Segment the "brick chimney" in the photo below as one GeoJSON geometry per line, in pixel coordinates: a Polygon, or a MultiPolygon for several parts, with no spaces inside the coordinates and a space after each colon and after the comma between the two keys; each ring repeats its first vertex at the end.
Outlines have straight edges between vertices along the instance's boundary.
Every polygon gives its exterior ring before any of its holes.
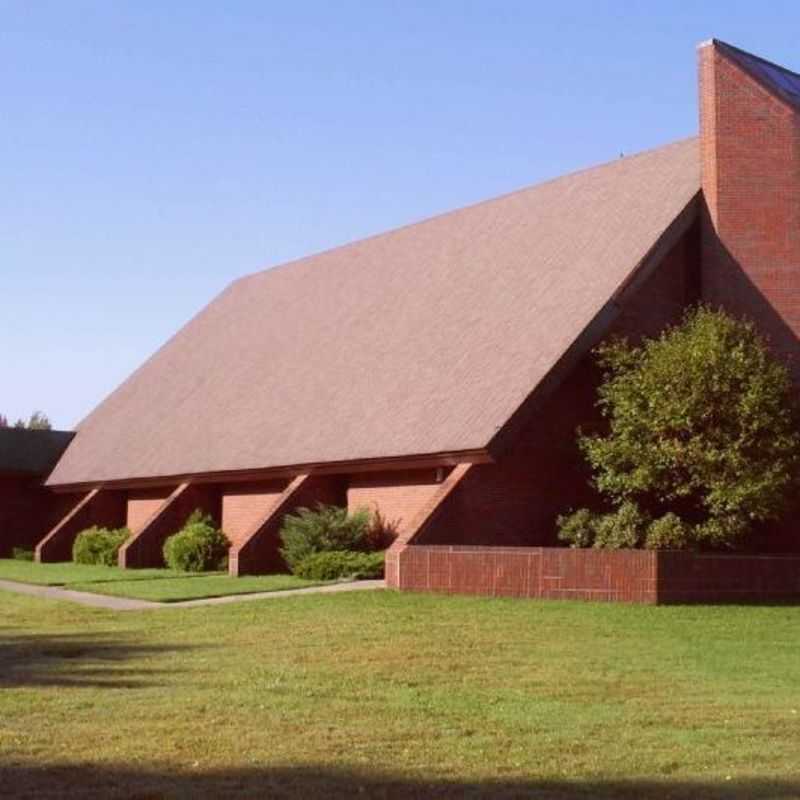
{"type": "Polygon", "coordinates": [[[706,206],[703,227],[703,298],[709,303],[752,318],[769,337],[776,352],[789,360],[796,378],[800,381],[800,75],[719,41],[712,40],[699,46],[700,125],[702,185],[706,206]]]}

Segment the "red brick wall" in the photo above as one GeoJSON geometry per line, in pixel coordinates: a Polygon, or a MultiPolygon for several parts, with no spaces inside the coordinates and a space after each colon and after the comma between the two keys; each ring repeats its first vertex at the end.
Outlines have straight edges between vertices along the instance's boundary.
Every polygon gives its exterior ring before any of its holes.
{"type": "Polygon", "coordinates": [[[699,49],[702,186],[707,206],[703,232],[703,298],[714,304],[753,318],[770,337],[776,351],[793,362],[794,374],[800,379],[800,364],[797,357],[797,336],[800,331],[800,114],[770,93],[721,52],[715,44],[708,44],[699,49]]]}
{"type": "Polygon", "coordinates": [[[40,477],[0,475],[0,557],[5,557],[10,555],[14,547],[33,549],[38,542],[59,520],[76,501],[74,496],[56,494],[42,487],[40,477]]]}
{"type": "Polygon", "coordinates": [[[378,508],[385,519],[389,522],[397,522],[399,532],[412,522],[415,516],[430,499],[437,490],[448,471],[443,469],[438,477],[435,469],[407,471],[389,471],[382,473],[367,473],[355,475],[350,478],[347,493],[347,506],[351,512],[363,506],[371,510],[378,508]]]}
{"type": "Polygon", "coordinates": [[[420,535],[419,542],[429,544],[473,544],[525,546],[555,543],[554,517],[569,507],[588,500],[588,472],[575,443],[575,428],[581,423],[593,418],[593,398],[596,376],[590,363],[586,360],[561,386],[530,425],[522,431],[512,448],[494,464],[477,465],[447,500],[439,515],[420,535]]]}
{"type": "Polygon", "coordinates": [[[400,589],[449,593],[555,599],[572,599],[656,603],[657,554],[651,551],[624,551],[574,550],[563,548],[431,547],[427,546],[410,546],[400,556],[400,589]]]}
{"type": "MultiPolygon", "coordinates": [[[[769,337],[774,351],[788,363],[796,381],[800,381],[800,362],[797,337],[800,332],[800,114],[764,88],[711,42],[699,49],[701,159],[703,192],[706,204],[703,215],[702,238],[702,293],[704,300],[755,320],[760,330],[769,337]]],[[[800,544],[793,525],[773,525],[765,528],[758,547],[763,551],[798,551],[800,544]]]]}
{"type": "Polygon", "coordinates": [[[800,556],[717,555],[633,550],[575,550],[563,548],[520,548],[412,545],[399,554],[399,589],[493,596],[506,596],[564,600],[569,599],[647,603],[694,602],[765,602],[800,599],[800,556]]]}
{"type": "MultiPolygon", "coordinates": [[[[595,406],[597,386],[600,376],[591,356],[587,356],[543,405],[507,452],[494,463],[476,466],[447,500],[437,518],[417,537],[418,544],[471,544],[513,546],[557,545],[555,518],[570,509],[596,502],[596,495],[589,487],[589,471],[576,443],[576,428],[590,429],[600,421],[595,406]]],[[[698,231],[694,227],[677,243],[650,277],[625,304],[611,332],[635,338],[642,334],[655,335],[669,323],[678,320],[687,304],[696,298],[699,263],[698,231]]]]}
{"type": "Polygon", "coordinates": [[[451,594],[475,594],[479,595],[533,597],[540,596],[541,548],[472,547],[466,546],[419,546],[413,545],[406,548],[399,556],[399,582],[397,588],[414,591],[427,591],[451,594]]]}
{"type": "Polygon", "coordinates": [[[225,487],[222,498],[222,528],[229,540],[234,544],[238,543],[269,510],[275,503],[286,485],[286,481],[274,482],[247,484],[225,487]]]}
{"type": "Polygon", "coordinates": [[[71,505],[64,515],[60,517],[56,524],[36,545],[36,559],[41,562],[54,562],[71,560],[73,543],[78,533],[87,528],[94,526],[117,528],[125,523],[127,504],[126,492],[100,489],[94,489],[85,493],[73,496],[71,505]]]}
{"type": "Polygon", "coordinates": [[[644,336],[656,336],[668,325],[680,319],[686,306],[698,302],[700,291],[701,254],[700,244],[701,232],[699,221],[678,241],[649,278],[623,306],[619,316],[612,327],[611,334],[623,335],[634,340],[644,336]]]}
{"type": "Polygon", "coordinates": [[[198,508],[209,515],[219,524],[221,507],[220,486],[212,484],[183,484],[173,491],[168,500],[159,505],[159,513],[151,517],[143,527],[133,533],[119,551],[119,567],[158,567],[163,565],[162,549],[167,537],[180,530],[189,515],[198,508]]]}
{"type": "Polygon", "coordinates": [[[800,595],[800,556],[740,554],[695,554],[675,552],[658,553],[658,588],[659,602],[733,602],[797,600],[800,595]]]}
{"type": "Polygon", "coordinates": [[[131,531],[138,531],[161,506],[175,488],[173,487],[131,491],[128,495],[127,505],[126,524],[131,531]]]}
{"type": "Polygon", "coordinates": [[[295,512],[298,507],[312,507],[319,503],[341,506],[346,504],[346,482],[342,476],[306,476],[297,477],[287,485],[284,491],[275,501],[272,511],[261,519],[230,551],[229,572],[233,575],[255,574],[286,571],[286,566],[279,552],[281,544],[279,534],[285,515],[295,512]]]}

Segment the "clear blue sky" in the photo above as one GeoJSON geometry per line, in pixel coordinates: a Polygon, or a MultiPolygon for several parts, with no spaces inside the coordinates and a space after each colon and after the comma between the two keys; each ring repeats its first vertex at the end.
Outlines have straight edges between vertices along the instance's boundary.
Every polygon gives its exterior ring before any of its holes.
{"type": "Polygon", "coordinates": [[[36,0],[0,1],[0,349],[0,411],[12,419],[42,408],[59,427],[71,427],[234,277],[589,165],[696,133],[695,44],[713,35],[795,68],[800,67],[800,3],[723,0],[700,2],[436,2],[320,2],[36,0]]]}

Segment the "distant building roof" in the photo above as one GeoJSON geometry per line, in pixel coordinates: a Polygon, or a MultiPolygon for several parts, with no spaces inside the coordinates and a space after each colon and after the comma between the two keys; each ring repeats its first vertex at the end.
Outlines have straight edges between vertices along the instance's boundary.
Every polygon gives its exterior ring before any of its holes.
{"type": "Polygon", "coordinates": [[[700,186],[698,140],[689,139],[549,182],[237,280],[144,364],[79,426],[77,436],[48,481],[52,486],[466,451],[485,448],[698,193],[700,186]]]}
{"type": "Polygon", "coordinates": [[[34,430],[11,428],[0,428],[0,474],[8,473],[47,476],[74,437],[74,432],[46,430],[34,430]]]}

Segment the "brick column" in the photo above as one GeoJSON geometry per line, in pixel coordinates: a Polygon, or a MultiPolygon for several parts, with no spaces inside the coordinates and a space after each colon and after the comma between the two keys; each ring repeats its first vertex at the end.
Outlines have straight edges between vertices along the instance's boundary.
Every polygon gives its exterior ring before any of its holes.
{"type": "Polygon", "coordinates": [[[473,468],[474,464],[464,463],[456,466],[440,485],[438,489],[423,506],[409,525],[404,527],[400,534],[391,546],[386,552],[385,573],[387,586],[394,588],[401,588],[402,555],[413,539],[432,523],[445,501],[460,484],[473,468]]]}
{"type": "Polygon", "coordinates": [[[346,504],[346,487],[342,477],[301,474],[293,479],[275,502],[229,552],[229,573],[233,576],[248,574],[262,574],[281,570],[286,567],[279,553],[280,542],[279,532],[284,516],[303,506],[312,507],[318,503],[342,505],[346,504]]]}
{"type": "Polygon", "coordinates": [[[170,535],[180,530],[189,515],[197,508],[210,515],[218,524],[220,517],[220,487],[216,485],[198,485],[187,482],[182,484],[169,496],[120,549],[118,559],[119,566],[124,568],[137,567],[156,567],[163,566],[163,544],[170,535]]]}
{"type": "Polygon", "coordinates": [[[764,61],[716,40],[702,44],[698,50],[699,66],[700,151],[704,202],[702,298],[710,304],[754,320],[763,334],[768,334],[774,351],[791,365],[796,379],[800,380],[800,356],[798,345],[800,330],[800,107],[780,95],[780,89],[763,76],[764,61]]]}
{"type": "Polygon", "coordinates": [[[106,490],[101,487],[93,489],[81,496],[70,510],[35,547],[35,559],[39,562],[69,561],[72,557],[72,547],[77,534],[81,531],[95,525],[102,527],[117,528],[124,526],[126,513],[126,497],[125,492],[106,490]]]}

